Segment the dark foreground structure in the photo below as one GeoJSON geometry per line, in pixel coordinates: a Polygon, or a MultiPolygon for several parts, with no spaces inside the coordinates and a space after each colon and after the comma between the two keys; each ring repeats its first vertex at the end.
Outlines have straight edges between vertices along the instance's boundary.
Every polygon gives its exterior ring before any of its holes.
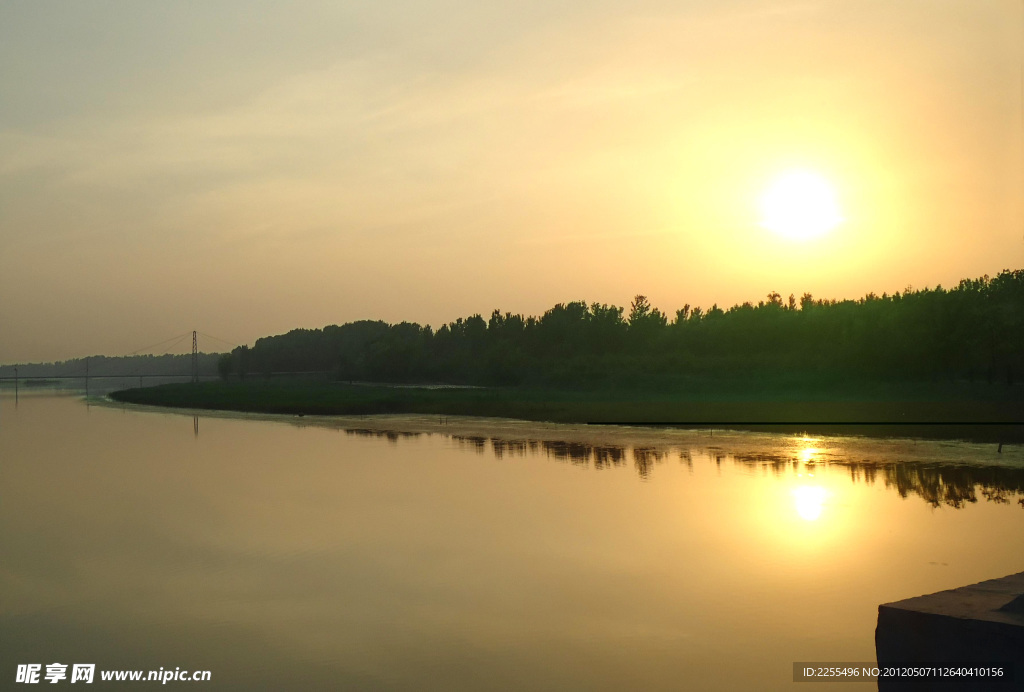
{"type": "Polygon", "coordinates": [[[878,690],[1024,690],[1024,572],[1012,575],[950,590],[880,605],[875,640],[879,668],[934,667],[961,674],[941,677],[879,677],[878,690]],[[1003,674],[992,674],[995,667],[1003,668],[1003,674]]]}

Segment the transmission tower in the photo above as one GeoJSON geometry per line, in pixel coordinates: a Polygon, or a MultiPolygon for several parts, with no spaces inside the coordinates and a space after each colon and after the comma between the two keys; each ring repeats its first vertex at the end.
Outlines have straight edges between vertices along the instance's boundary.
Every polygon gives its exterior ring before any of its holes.
{"type": "Polygon", "coordinates": [[[192,339],[191,375],[192,381],[194,383],[198,383],[199,378],[198,371],[197,332],[193,330],[192,339]]]}

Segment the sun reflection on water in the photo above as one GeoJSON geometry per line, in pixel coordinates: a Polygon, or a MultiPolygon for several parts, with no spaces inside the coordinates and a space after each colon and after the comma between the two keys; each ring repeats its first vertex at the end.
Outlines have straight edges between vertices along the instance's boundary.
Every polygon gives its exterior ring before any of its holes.
{"type": "Polygon", "coordinates": [[[825,489],[819,486],[801,486],[793,489],[792,493],[797,514],[805,521],[815,521],[819,519],[822,513],[828,493],[825,489]]]}
{"type": "MultiPolygon", "coordinates": [[[[817,521],[821,517],[825,502],[829,494],[824,488],[818,485],[802,485],[791,490],[797,514],[803,520],[809,522],[817,521]]],[[[818,440],[805,436],[800,440],[806,445],[798,451],[797,458],[804,468],[804,473],[797,473],[798,477],[803,478],[805,475],[810,478],[814,478],[815,464],[822,450],[813,444],[818,440]]]]}
{"type": "Polygon", "coordinates": [[[798,457],[800,462],[804,464],[814,464],[817,456],[823,451],[813,445],[800,450],[798,457]]]}

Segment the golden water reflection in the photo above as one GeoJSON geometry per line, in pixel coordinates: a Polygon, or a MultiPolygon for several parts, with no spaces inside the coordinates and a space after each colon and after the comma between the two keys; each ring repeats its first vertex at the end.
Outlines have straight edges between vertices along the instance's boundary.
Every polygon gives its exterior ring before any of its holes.
{"type": "MultiPolygon", "coordinates": [[[[934,507],[945,506],[959,509],[982,500],[1003,504],[1015,503],[1024,508],[1024,468],[970,463],[859,459],[843,457],[818,445],[819,439],[804,437],[795,438],[797,445],[790,454],[731,452],[712,446],[704,448],[640,445],[600,445],[583,442],[535,439],[510,439],[452,434],[447,436],[458,446],[484,454],[489,450],[495,458],[500,459],[538,455],[579,466],[591,466],[598,470],[629,465],[630,460],[639,478],[648,479],[658,465],[674,460],[692,468],[695,459],[703,457],[720,467],[726,463],[752,470],[760,469],[778,475],[789,474],[798,479],[812,480],[820,469],[847,469],[851,481],[873,485],[880,484],[904,497],[916,496],[934,507]]],[[[824,490],[802,490],[793,494],[800,516],[810,521],[819,517],[829,492],[824,490]]],[[[362,428],[346,428],[348,435],[383,438],[393,443],[427,434],[362,428]]]]}
{"type": "MultiPolygon", "coordinates": [[[[776,436],[772,453],[728,448],[721,436],[708,438],[714,445],[599,444],[579,441],[527,438],[518,439],[483,435],[440,434],[457,447],[500,460],[540,457],[598,471],[631,467],[642,481],[650,481],[658,468],[667,464],[680,464],[692,474],[696,465],[710,464],[721,473],[727,466],[751,474],[767,474],[782,482],[748,498],[737,515],[745,521],[735,529],[760,536],[760,543],[767,551],[800,561],[824,559],[840,545],[848,552],[868,549],[857,534],[866,506],[853,504],[860,495],[851,491],[851,483],[864,485],[908,499],[917,499],[934,508],[944,507],[959,510],[980,502],[1024,507],[1024,467],[988,465],[946,459],[925,461],[903,460],[899,454],[881,454],[877,459],[863,453],[863,445],[827,438],[776,436]]],[[[347,435],[387,439],[391,442],[436,434],[348,427],[347,435]]]]}
{"type": "Polygon", "coordinates": [[[229,689],[792,689],[790,660],[872,660],[877,604],[1022,570],[1021,469],[955,463],[996,457],[962,444],[916,454],[912,443],[885,446],[844,439],[706,434],[668,443],[647,432],[519,426],[498,422],[463,424],[458,434],[402,429],[390,420],[322,421],[205,416],[198,428],[194,416],[82,405],[77,399],[23,398],[19,409],[0,397],[0,594],[0,669],[31,661],[94,662],[108,668],[178,666],[215,671],[210,690],[229,689]]]}
{"type": "Polygon", "coordinates": [[[805,521],[817,521],[821,516],[828,493],[825,489],[819,486],[808,486],[804,485],[796,488],[792,491],[796,513],[805,521]]]}

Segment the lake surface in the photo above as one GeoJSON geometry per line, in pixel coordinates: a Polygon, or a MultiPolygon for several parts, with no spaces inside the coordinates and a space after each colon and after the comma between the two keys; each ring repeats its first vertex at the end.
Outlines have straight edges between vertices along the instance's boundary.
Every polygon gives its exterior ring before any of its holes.
{"type": "MultiPolygon", "coordinates": [[[[37,393],[0,397],[0,674],[10,682],[22,663],[95,663],[99,669],[209,669],[212,679],[195,689],[581,689],[827,689],[827,685],[791,683],[793,661],[874,661],[873,635],[878,604],[1024,571],[1024,455],[1019,447],[981,445],[723,433],[608,429],[460,419],[272,420],[88,405],[79,397],[37,393]]],[[[843,682],[836,690],[864,689],[870,685],[843,682]]]]}

